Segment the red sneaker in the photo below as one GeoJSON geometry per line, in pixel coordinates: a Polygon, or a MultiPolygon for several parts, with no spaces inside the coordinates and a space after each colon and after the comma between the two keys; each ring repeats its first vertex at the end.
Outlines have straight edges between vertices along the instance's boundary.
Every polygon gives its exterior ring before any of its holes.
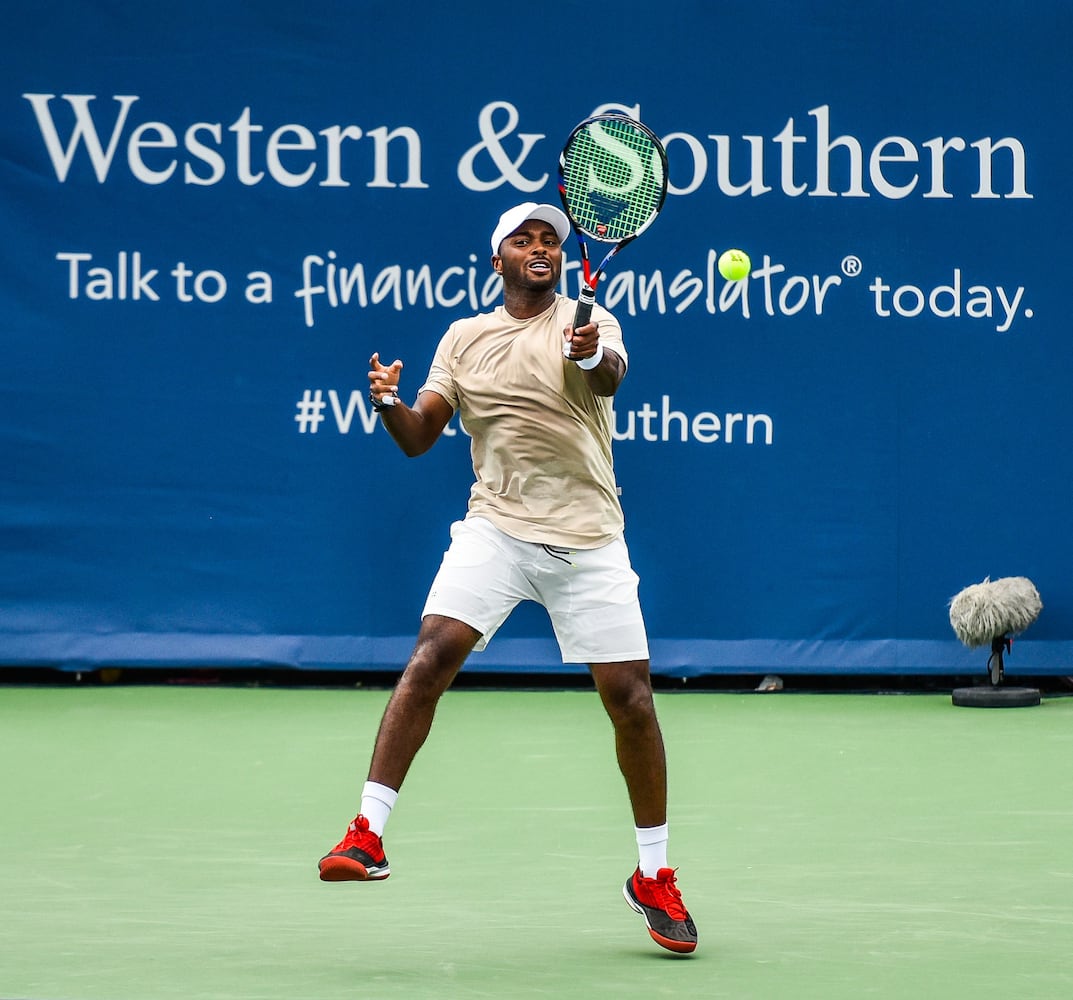
{"type": "Polygon", "coordinates": [[[680,953],[692,953],[697,947],[697,933],[695,925],[683,903],[681,894],[676,885],[675,870],[670,868],[660,868],[655,878],[642,877],[639,869],[626,881],[623,892],[629,906],[645,918],[649,933],[655,942],[666,949],[680,953]]]}
{"type": "Polygon", "coordinates": [[[380,837],[369,830],[368,820],[359,814],[350,824],[346,834],[330,853],[319,860],[320,879],[325,881],[382,880],[391,875],[380,837]]]}

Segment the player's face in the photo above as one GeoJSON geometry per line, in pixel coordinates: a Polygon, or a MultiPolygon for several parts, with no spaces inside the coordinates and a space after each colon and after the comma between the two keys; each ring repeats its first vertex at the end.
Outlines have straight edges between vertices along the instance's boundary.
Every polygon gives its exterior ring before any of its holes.
{"type": "Polygon", "coordinates": [[[499,255],[493,258],[493,266],[503,277],[504,285],[533,290],[544,290],[555,287],[559,281],[562,264],[562,250],[556,231],[548,224],[538,220],[530,220],[502,241],[499,255]]]}

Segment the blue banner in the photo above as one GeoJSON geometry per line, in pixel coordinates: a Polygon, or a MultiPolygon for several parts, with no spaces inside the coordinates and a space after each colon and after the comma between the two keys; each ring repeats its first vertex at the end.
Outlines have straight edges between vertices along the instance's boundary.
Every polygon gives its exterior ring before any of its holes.
{"type": "MultiPolygon", "coordinates": [[[[759,2],[728,11],[703,3],[616,4],[613,16],[589,4],[561,3],[540,18],[485,8],[341,3],[89,4],[48,0],[8,13],[0,46],[0,176],[5,263],[0,279],[4,357],[0,419],[0,663],[8,665],[278,665],[305,668],[398,668],[408,656],[424,596],[472,482],[467,438],[455,419],[429,455],[407,461],[379,426],[366,401],[369,354],[404,360],[402,395],[414,395],[447,324],[499,301],[487,241],[499,213],[522,200],[554,201],[557,151],[577,120],[608,107],[636,114],[665,139],[671,176],[667,206],[651,230],[614,260],[599,295],[621,320],[632,366],[615,402],[616,465],[657,673],[983,673],[982,657],[954,639],[946,606],[960,589],[988,577],[1029,576],[1045,608],[1007,662],[1009,672],[1073,674],[1073,458],[1064,438],[1073,424],[1065,265],[1073,212],[1063,173],[1071,129],[1067,59],[1073,12],[1067,3],[825,4],[821,10],[759,2]],[[745,282],[725,282],[715,262],[731,246],[750,254],[754,270],[745,282]]],[[[543,610],[523,606],[472,669],[562,671],[543,610]]],[[[576,294],[579,263],[571,252],[562,291],[576,294]]]]}

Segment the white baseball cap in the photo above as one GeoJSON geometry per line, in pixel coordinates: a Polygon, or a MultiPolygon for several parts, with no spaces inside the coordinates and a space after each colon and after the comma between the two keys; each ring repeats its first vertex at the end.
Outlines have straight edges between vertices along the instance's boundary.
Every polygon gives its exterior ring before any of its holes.
{"type": "Polygon", "coordinates": [[[510,209],[503,213],[491,237],[491,246],[493,255],[498,255],[501,242],[529,220],[536,219],[547,223],[553,227],[561,243],[567,239],[571,231],[570,223],[562,210],[552,205],[527,202],[510,209]]]}

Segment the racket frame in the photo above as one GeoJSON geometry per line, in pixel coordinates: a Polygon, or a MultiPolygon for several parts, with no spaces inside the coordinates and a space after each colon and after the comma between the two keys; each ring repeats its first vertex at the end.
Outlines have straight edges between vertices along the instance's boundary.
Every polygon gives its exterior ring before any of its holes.
{"type": "Polygon", "coordinates": [[[564,144],[559,160],[559,195],[566,215],[572,226],[579,248],[583,282],[579,295],[573,325],[575,330],[589,322],[598,284],[608,264],[616,254],[646,231],[662,210],[667,195],[668,173],[666,153],[662,143],[652,130],[639,121],[623,113],[608,112],[589,117],[577,124],[564,144]],[[643,224],[630,234],[617,239],[604,237],[580,224],[571,209],[567,192],[567,153],[579,132],[601,122],[627,123],[649,139],[660,164],[662,184],[657,204],[643,224]],[[614,244],[605,255],[596,269],[592,270],[586,237],[600,242],[614,244]]]}

